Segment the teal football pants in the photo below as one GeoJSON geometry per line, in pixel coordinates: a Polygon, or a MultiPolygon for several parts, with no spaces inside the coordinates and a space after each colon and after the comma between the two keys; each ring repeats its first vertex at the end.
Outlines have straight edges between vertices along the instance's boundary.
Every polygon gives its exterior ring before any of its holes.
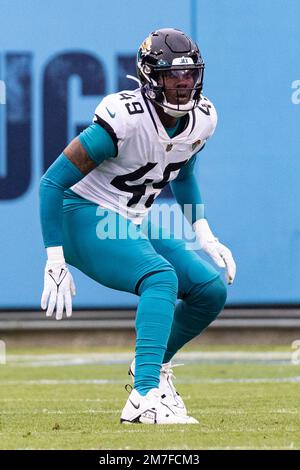
{"type": "Polygon", "coordinates": [[[103,285],[118,290],[134,293],[140,296],[136,317],[136,349],[135,388],[144,396],[151,388],[158,387],[161,364],[169,361],[181,347],[200,333],[213,321],[223,308],[226,298],[226,288],[217,271],[194,252],[186,248],[185,242],[166,235],[166,231],[159,229],[153,237],[149,230],[147,237],[141,226],[137,226],[130,221],[107,209],[101,209],[96,205],[83,199],[76,198],[65,200],[63,225],[64,241],[64,252],[67,263],[74,266],[91,278],[103,285]],[[110,237],[104,237],[110,229],[110,237]]]}

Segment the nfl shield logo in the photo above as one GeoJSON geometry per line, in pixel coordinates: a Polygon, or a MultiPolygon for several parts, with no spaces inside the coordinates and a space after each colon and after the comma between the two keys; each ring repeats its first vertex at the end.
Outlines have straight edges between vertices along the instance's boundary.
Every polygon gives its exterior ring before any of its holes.
{"type": "Polygon", "coordinates": [[[173,148],[173,144],[171,143],[167,145],[166,150],[168,152],[173,148]]]}

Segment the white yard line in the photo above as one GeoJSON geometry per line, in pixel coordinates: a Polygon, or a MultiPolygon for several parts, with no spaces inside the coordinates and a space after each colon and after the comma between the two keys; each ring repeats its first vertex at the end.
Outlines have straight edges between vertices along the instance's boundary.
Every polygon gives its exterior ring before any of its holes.
{"type": "MultiPolygon", "coordinates": [[[[72,366],[90,364],[99,364],[103,365],[118,364],[129,364],[133,358],[133,353],[80,353],[78,354],[73,353],[69,354],[52,354],[38,355],[30,354],[28,355],[24,354],[7,355],[7,365],[38,367],[52,366],[52,367],[72,365],[72,366]]],[[[176,361],[184,361],[185,363],[214,362],[240,362],[285,363],[291,364],[292,352],[271,352],[273,351],[259,352],[231,351],[203,352],[184,352],[176,354],[176,361]]]]}
{"type": "MultiPolygon", "coordinates": [[[[295,376],[291,377],[271,378],[201,378],[203,379],[195,378],[180,380],[175,381],[179,384],[224,384],[228,383],[249,384],[254,383],[258,384],[269,383],[300,383],[300,376],[295,376]]],[[[102,379],[63,379],[59,380],[55,379],[38,379],[36,380],[0,380],[0,385],[66,385],[97,385],[118,384],[122,384],[126,383],[126,380],[102,379]]]]}
{"type": "MultiPolygon", "coordinates": [[[[2,410],[0,415],[21,415],[54,414],[61,415],[84,414],[95,414],[99,413],[110,414],[117,414],[120,412],[120,408],[109,409],[101,408],[97,409],[75,410],[71,410],[67,409],[63,410],[57,409],[39,408],[31,409],[27,411],[17,410],[2,410]]],[[[193,414],[204,416],[205,415],[211,416],[215,415],[230,416],[237,416],[253,415],[257,414],[257,410],[247,410],[225,409],[221,408],[215,409],[207,409],[193,408],[193,414]]],[[[300,411],[295,409],[288,410],[287,408],[285,411],[274,409],[272,409],[264,412],[267,414],[289,414],[298,415],[300,411]]],[[[214,430],[202,430],[206,433],[215,432],[217,428],[212,429],[214,430]]],[[[257,428],[253,429],[248,428],[248,432],[255,432],[257,428]]],[[[233,432],[238,430],[231,429],[232,433],[233,432]]],[[[219,428],[217,429],[221,431],[223,429],[219,428]]],[[[57,400],[58,405],[60,400],[57,400]]]]}

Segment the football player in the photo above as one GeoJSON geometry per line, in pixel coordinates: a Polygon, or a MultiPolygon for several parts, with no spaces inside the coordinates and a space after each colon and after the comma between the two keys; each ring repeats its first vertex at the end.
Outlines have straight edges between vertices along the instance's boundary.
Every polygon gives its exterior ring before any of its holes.
{"type": "Polygon", "coordinates": [[[56,319],[61,320],[65,308],[67,318],[72,314],[71,294],[75,295],[75,286],[68,265],[74,266],[99,283],[114,289],[134,293],[140,297],[136,315],[136,341],[135,360],[129,369],[134,379],[134,386],[121,414],[121,423],[194,424],[197,420],[188,415],[184,402],[174,387],[171,360],[180,348],[202,332],[220,313],[226,301],[226,287],[217,271],[186,246],[185,242],[158,226],[154,238],[152,229],[145,232],[145,220],[150,207],[165,185],[170,182],[171,188],[178,203],[183,209],[188,204],[192,206],[190,221],[201,247],[219,267],[226,269],[227,283],[233,283],[236,268],[231,252],[214,236],[202,211],[203,205],[197,179],[193,172],[196,156],[216,129],[217,116],[213,104],[202,95],[204,63],[196,43],[181,31],[172,28],[157,30],[149,35],[139,48],[137,56],[137,72],[140,85],[135,91],[123,91],[106,96],[96,108],[92,124],[70,143],[42,177],[40,188],[40,206],[42,230],[48,259],[46,264],[41,305],[51,317],[56,306],[56,319]],[[103,236],[106,222],[114,225],[113,236],[103,236]]]}

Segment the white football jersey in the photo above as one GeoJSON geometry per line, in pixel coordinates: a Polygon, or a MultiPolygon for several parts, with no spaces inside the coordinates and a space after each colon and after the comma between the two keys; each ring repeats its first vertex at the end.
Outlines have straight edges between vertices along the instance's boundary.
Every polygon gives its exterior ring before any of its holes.
{"type": "Polygon", "coordinates": [[[118,155],[103,162],[70,189],[84,198],[117,212],[137,224],[141,223],[155,199],[167,183],[176,178],[180,170],[189,160],[196,153],[202,148],[206,141],[214,132],[217,121],[217,115],[213,105],[207,98],[202,97],[197,108],[189,112],[186,125],[182,132],[170,139],[160,120],[153,105],[143,94],[140,88],[133,91],[124,91],[106,96],[96,108],[93,121],[98,123],[108,130],[118,147],[118,155]]]}

